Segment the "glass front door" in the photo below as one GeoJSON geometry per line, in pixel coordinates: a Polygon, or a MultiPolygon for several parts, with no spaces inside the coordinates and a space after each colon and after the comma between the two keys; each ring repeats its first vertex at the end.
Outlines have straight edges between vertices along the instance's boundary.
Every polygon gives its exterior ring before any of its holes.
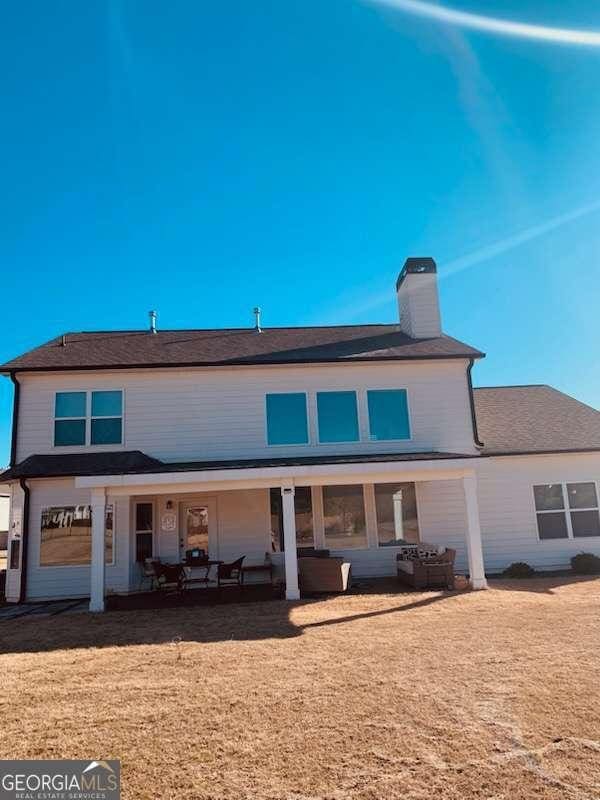
{"type": "Polygon", "coordinates": [[[183,510],[184,519],[183,520],[183,535],[181,543],[182,555],[184,557],[187,550],[201,550],[208,558],[209,552],[209,510],[207,505],[191,504],[185,506],[183,510]]]}

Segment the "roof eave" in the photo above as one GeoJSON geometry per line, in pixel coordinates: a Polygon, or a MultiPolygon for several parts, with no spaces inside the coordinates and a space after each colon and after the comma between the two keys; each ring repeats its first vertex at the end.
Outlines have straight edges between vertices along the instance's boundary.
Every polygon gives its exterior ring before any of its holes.
{"type": "Polygon", "coordinates": [[[411,355],[405,356],[359,356],[334,359],[330,358],[272,359],[268,361],[240,359],[216,361],[192,362],[167,362],[137,363],[117,364],[111,363],[96,365],[85,364],[77,365],[44,366],[10,365],[0,366],[0,374],[8,376],[18,372],[58,372],[131,369],[159,369],[184,368],[248,366],[266,366],[322,364],[369,363],[380,361],[391,362],[399,361],[464,360],[485,358],[486,354],[480,351],[475,351],[468,353],[411,355]]]}

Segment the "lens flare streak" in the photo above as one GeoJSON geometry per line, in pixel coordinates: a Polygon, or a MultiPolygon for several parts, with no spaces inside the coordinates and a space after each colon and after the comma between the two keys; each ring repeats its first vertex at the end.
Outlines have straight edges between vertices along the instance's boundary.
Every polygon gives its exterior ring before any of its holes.
{"type": "Polygon", "coordinates": [[[596,31],[552,27],[525,23],[466,12],[433,4],[422,0],[369,0],[372,4],[388,7],[414,15],[465,28],[514,37],[572,45],[600,47],[600,32],[596,31]]]}

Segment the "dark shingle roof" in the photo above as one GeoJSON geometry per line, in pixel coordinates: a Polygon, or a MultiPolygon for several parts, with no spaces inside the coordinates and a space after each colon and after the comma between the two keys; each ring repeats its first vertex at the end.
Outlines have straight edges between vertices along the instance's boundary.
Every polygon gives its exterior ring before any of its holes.
{"type": "Polygon", "coordinates": [[[110,452],[34,455],[29,457],[0,475],[0,480],[11,480],[21,478],[50,477],[70,477],[84,475],[127,474],[155,470],[159,471],[162,466],[162,462],[147,455],[140,451],[124,451],[120,452],[110,452]]]}
{"type": "Polygon", "coordinates": [[[69,333],[65,335],[66,345],[62,345],[61,336],[0,366],[0,371],[17,370],[59,370],[164,366],[219,366],[253,364],[305,363],[444,358],[478,358],[484,356],[480,351],[445,335],[428,339],[413,339],[402,332],[397,324],[283,328],[264,329],[260,333],[251,329],[175,330],[152,334],[147,331],[69,333]]]}
{"type": "Polygon", "coordinates": [[[214,461],[163,462],[145,455],[139,451],[126,451],[121,453],[105,452],[101,453],[34,455],[0,475],[0,480],[12,480],[20,478],[51,477],[65,477],[154,473],[171,473],[192,471],[272,468],[276,467],[414,461],[474,458],[479,456],[438,452],[421,452],[316,456],[264,458],[214,461]]]}
{"type": "Polygon", "coordinates": [[[548,385],[478,388],[474,390],[475,406],[479,437],[484,442],[484,455],[595,450],[600,450],[600,412],[549,386],[548,385]]]}

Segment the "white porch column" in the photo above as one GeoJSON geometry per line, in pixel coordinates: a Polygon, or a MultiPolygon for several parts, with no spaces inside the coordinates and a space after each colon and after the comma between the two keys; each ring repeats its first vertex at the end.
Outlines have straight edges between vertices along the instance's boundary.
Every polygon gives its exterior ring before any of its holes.
{"type": "Polygon", "coordinates": [[[93,612],[101,612],[105,610],[104,596],[105,592],[105,531],[106,499],[105,488],[92,488],[92,498],[91,502],[92,520],[91,565],[91,577],[89,610],[93,612]]]}
{"type": "Polygon", "coordinates": [[[284,548],[285,574],[286,582],[286,599],[291,600],[296,600],[300,597],[298,581],[297,547],[296,534],[295,511],[295,490],[293,486],[281,486],[283,518],[284,548]]]}
{"type": "Polygon", "coordinates": [[[463,476],[463,485],[466,505],[467,525],[466,535],[470,578],[473,589],[487,589],[487,583],[485,575],[480,524],[477,491],[477,484],[475,475],[463,476]]]}

